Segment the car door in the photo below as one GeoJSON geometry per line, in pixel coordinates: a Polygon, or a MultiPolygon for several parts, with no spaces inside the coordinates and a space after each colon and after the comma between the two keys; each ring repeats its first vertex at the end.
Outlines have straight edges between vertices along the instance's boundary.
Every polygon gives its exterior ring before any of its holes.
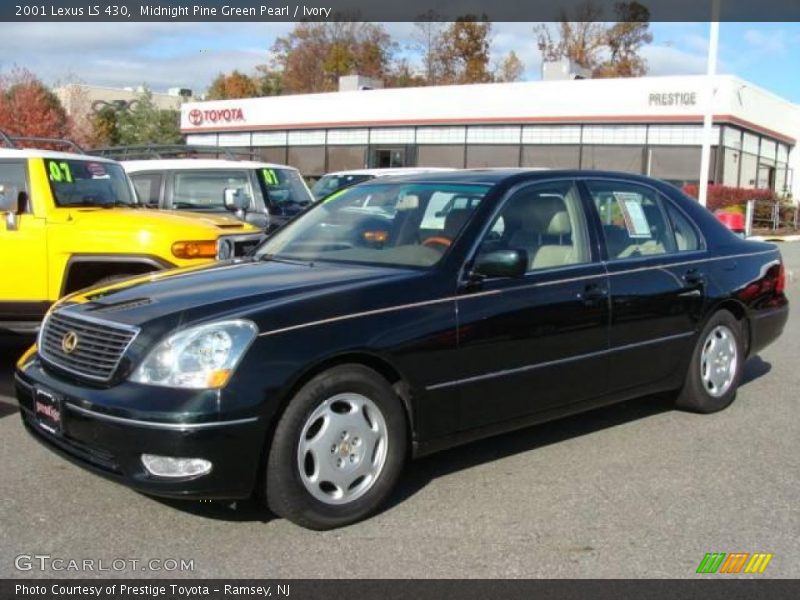
{"type": "Polygon", "coordinates": [[[605,394],[609,317],[606,273],[599,259],[596,231],[588,227],[585,202],[573,180],[558,180],[525,185],[510,194],[491,223],[476,250],[477,255],[499,249],[521,249],[527,252],[529,269],[522,278],[493,278],[465,281],[457,294],[458,348],[462,379],[442,385],[460,388],[460,429],[465,430],[542,412],[605,394]]]}
{"type": "Polygon", "coordinates": [[[651,385],[674,375],[691,347],[691,339],[701,318],[705,295],[704,261],[707,257],[700,232],[673,202],[654,188],[639,182],[598,178],[584,181],[585,189],[595,206],[597,223],[603,234],[609,280],[611,316],[609,364],[609,383],[611,393],[651,385]]]}
{"type": "Polygon", "coordinates": [[[46,220],[43,205],[35,215],[31,195],[26,160],[2,160],[0,164],[0,194],[17,197],[19,203],[17,214],[0,213],[0,271],[3,275],[0,279],[0,319],[26,320],[41,318],[47,304],[48,295],[47,282],[47,263],[46,220]]]}

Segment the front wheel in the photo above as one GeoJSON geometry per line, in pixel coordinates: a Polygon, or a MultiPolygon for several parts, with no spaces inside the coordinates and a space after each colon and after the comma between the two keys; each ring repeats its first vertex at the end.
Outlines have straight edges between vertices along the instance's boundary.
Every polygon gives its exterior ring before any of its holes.
{"type": "Polygon", "coordinates": [[[397,396],[385,379],[367,367],[359,365],[343,365],[328,370],[313,378],[293,398],[277,425],[267,460],[266,489],[267,503],[273,512],[305,527],[322,530],[346,525],[366,517],[378,509],[392,490],[402,469],[406,453],[407,437],[404,411],[397,396]]]}
{"type": "Polygon", "coordinates": [[[744,358],[744,348],[741,323],[727,310],[720,310],[710,318],[700,335],[694,350],[684,385],[676,401],[677,406],[686,410],[702,413],[711,413],[724,409],[734,401],[741,377],[744,358]]]}

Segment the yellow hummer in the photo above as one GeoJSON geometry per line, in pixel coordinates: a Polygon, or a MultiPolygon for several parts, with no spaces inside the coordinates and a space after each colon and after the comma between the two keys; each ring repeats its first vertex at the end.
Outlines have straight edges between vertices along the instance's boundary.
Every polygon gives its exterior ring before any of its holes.
{"type": "MultiPolygon", "coordinates": [[[[14,148],[15,140],[0,132],[0,141],[11,147],[0,148],[0,333],[33,333],[52,302],[72,291],[123,277],[176,267],[191,266],[244,254],[261,240],[262,233],[255,227],[231,217],[144,208],[138,203],[134,189],[122,166],[115,161],[83,154],[14,148]]],[[[236,202],[236,197],[226,198],[226,202],[236,202]]]]}

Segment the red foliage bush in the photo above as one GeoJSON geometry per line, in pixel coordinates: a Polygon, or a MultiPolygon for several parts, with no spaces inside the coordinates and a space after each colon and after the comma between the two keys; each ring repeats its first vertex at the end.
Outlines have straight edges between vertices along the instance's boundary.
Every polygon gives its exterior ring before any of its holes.
{"type": "MultiPolygon", "coordinates": [[[[736,211],[742,210],[748,201],[752,199],[759,201],[767,201],[773,203],[778,202],[778,198],[774,191],[766,189],[757,189],[739,188],[713,184],[708,186],[707,199],[707,207],[710,211],[714,212],[720,209],[735,208],[736,211]]],[[[687,195],[697,198],[699,190],[697,185],[689,184],[682,188],[687,195]]]]}

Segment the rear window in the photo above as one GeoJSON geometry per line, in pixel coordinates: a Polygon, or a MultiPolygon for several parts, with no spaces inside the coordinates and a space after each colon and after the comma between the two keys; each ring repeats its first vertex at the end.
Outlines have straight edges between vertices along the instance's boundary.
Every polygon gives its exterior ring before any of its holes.
{"type": "Polygon", "coordinates": [[[275,206],[294,205],[304,206],[310,204],[313,200],[311,193],[299,173],[293,169],[263,168],[259,170],[259,179],[262,185],[268,204],[275,206]]]}
{"type": "Polygon", "coordinates": [[[45,166],[56,205],[60,207],[132,205],[136,202],[129,180],[122,167],[115,163],[86,160],[73,160],[45,159],[45,166]]]}

